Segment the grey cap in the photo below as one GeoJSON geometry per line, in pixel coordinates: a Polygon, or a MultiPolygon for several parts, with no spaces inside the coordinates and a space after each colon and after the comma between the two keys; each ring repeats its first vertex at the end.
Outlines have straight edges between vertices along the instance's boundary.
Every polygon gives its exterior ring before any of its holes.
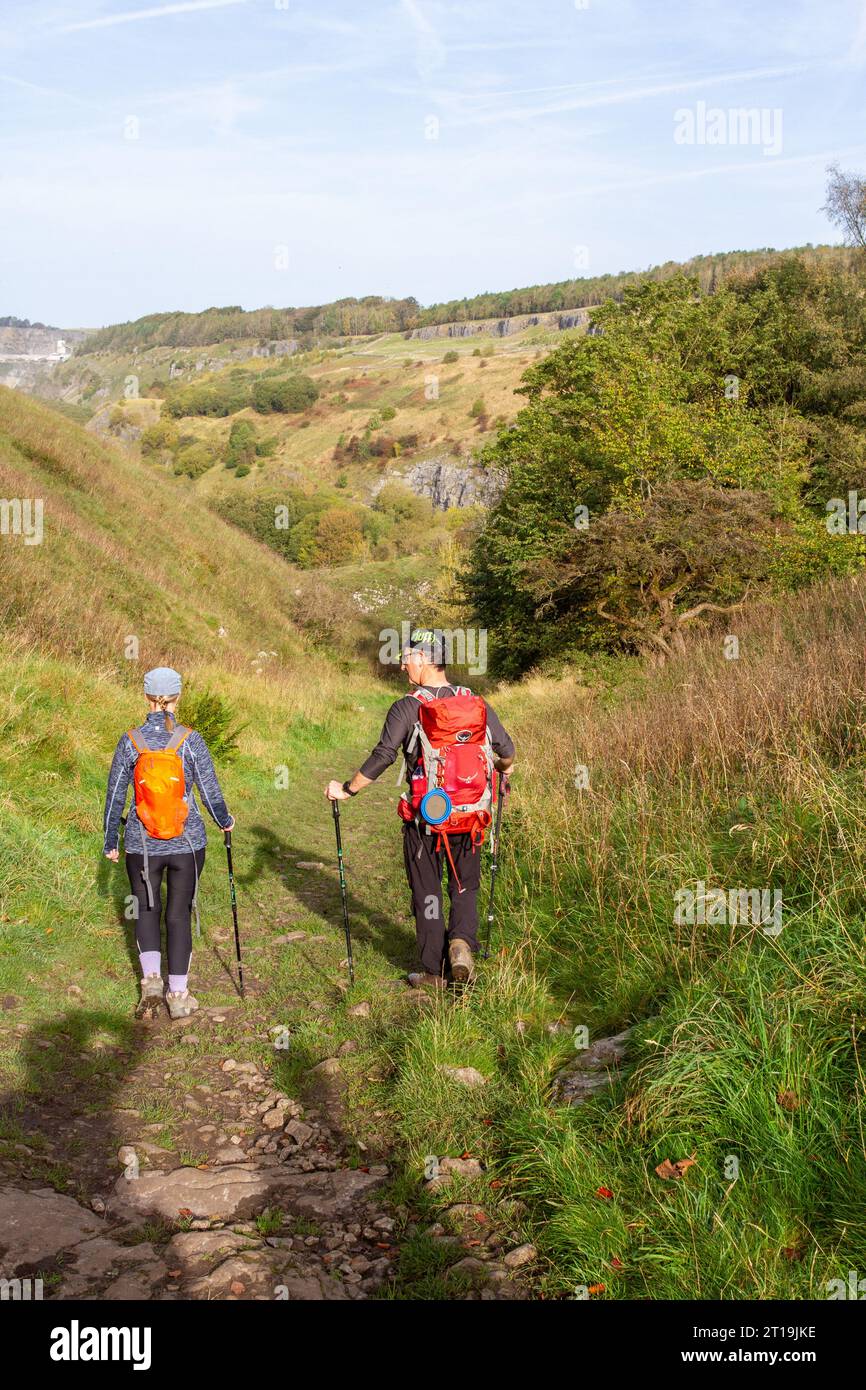
{"type": "Polygon", "coordinates": [[[182,686],[181,676],[172,668],[158,667],[147,672],[144,678],[144,693],[155,698],[176,696],[180,694],[182,686]]]}

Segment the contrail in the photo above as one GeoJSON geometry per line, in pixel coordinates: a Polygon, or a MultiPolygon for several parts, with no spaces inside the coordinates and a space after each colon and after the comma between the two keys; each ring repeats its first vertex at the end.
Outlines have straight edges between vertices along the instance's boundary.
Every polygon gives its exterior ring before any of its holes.
{"type": "Polygon", "coordinates": [[[120,13],[91,20],[82,21],[60,27],[56,32],[62,33],[108,27],[120,24],[177,14],[216,9],[233,5],[246,4],[249,0],[180,0],[179,3],[120,13]]]}

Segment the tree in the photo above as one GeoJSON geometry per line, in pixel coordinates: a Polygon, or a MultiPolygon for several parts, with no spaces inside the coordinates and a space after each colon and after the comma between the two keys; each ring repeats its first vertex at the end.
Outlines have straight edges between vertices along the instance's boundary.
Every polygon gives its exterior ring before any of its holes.
{"type": "Polygon", "coordinates": [[[741,606],[746,596],[772,580],[773,507],[769,496],[755,491],[720,489],[707,482],[682,479],[657,485],[647,499],[633,509],[611,508],[584,531],[572,530],[567,548],[555,558],[542,557],[529,573],[539,616],[579,602],[588,608],[609,645],[622,645],[661,662],[684,649],[683,630],[709,612],[726,612],[741,606]]]}
{"type": "Polygon", "coordinates": [[[826,195],[827,200],[822,209],[832,223],[840,229],[847,245],[866,248],[866,181],[851,173],[844,173],[837,164],[828,167],[829,178],[826,195]]]}
{"type": "MultiPolygon", "coordinates": [[[[856,277],[825,274],[794,257],[702,295],[697,280],[683,277],[627,288],[620,303],[607,303],[595,315],[602,334],[569,340],[525,371],[520,390],[527,404],[481,457],[505,475],[506,487],[470,552],[464,586],[476,619],[491,631],[491,669],[511,677],[565,649],[589,645],[664,650],[648,633],[662,630],[665,591],[675,583],[672,610],[686,611],[698,603],[739,601],[731,575],[705,569],[719,549],[698,551],[691,531],[688,580],[668,574],[662,512],[652,509],[660,489],[669,513],[674,506],[673,485],[706,484],[718,495],[761,494],[778,524],[764,582],[784,589],[856,567],[855,548],[826,535],[827,496],[846,496],[839,482],[863,477],[866,449],[866,304],[856,277]],[[653,619],[624,601],[630,583],[647,586],[653,619]],[[662,567],[657,578],[639,531],[645,512],[662,567]],[[616,533],[633,537],[637,569],[629,570],[615,543],[616,533]],[[614,567],[621,576],[616,593],[604,589],[599,563],[614,567]]],[[[680,621],[671,619],[662,641],[675,650],[680,621]]],[[[748,545],[742,550],[744,583],[748,578],[748,545]]],[[[724,561],[736,564],[736,546],[724,561]]]]}

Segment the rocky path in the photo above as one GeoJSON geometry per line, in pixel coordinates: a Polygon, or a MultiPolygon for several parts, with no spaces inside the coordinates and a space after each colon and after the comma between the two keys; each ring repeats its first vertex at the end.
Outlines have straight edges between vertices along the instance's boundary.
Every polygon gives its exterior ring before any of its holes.
{"type": "MultiPolygon", "coordinates": [[[[228,1058],[214,1070],[206,1069],[186,1098],[189,1120],[176,1141],[201,1161],[178,1164],[178,1151],[155,1142],[162,1127],[127,1109],[114,1117],[126,1139],[117,1149],[114,1179],[107,1172],[87,1204],[36,1183],[0,1185],[0,1241],[6,1275],[48,1277],[47,1297],[116,1299],[279,1298],[306,1299],[366,1297],[392,1275],[397,1252],[393,1235],[396,1222],[379,1205],[376,1194],[389,1172],[383,1163],[364,1170],[347,1166],[342,1141],[317,1106],[304,1107],[283,1094],[260,1065],[228,1058]]],[[[157,1046],[144,1066],[159,1066],[157,1046]]],[[[207,1015],[189,1021],[200,1029],[208,1025],[207,1015]]]]}

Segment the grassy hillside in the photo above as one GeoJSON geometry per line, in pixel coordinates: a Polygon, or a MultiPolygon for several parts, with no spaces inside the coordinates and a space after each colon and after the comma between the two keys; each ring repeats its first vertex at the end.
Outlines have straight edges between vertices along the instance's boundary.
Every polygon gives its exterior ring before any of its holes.
{"type": "MultiPolygon", "coordinates": [[[[466,1250],[446,1252],[423,1228],[459,1195],[485,1205],[488,1233],[534,1240],[533,1292],[561,1298],[815,1298],[866,1258],[863,1117],[864,868],[862,671],[854,636],[863,624],[863,582],[848,582],[737,617],[740,659],[725,661],[721,633],[708,635],[659,675],[631,662],[604,662],[492,692],[491,699],[518,741],[518,770],[508,812],[499,937],[475,990],[420,1011],[393,984],[412,959],[391,773],[343,812],[359,982],[347,999],[330,820],[320,790],[328,774],[348,775],[375,737],[391,693],[381,680],[315,649],[292,622],[290,566],[215,518],[190,487],[103,446],[45,408],[0,392],[2,494],[45,497],[45,540],[40,547],[3,537],[4,629],[0,650],[3,720],[0,840],[0,993],[18,1002],[1,1016],[0,1065],[13,1106],[0,1142],[1,1170],[88,1197],[96,1182],[81,1149],[35,1119],[30,1105],[64,1089],[101,1112],[108,1087],[114,1123],[94,1161],[107,1172],[130,1106],[151,1105],[154,1069],[168,1078],[152,1117],[163,1145],[187,1152],[185,1094],[223,1056],[275,1059],[268,1029],[289,1024],[293,1046],[274,1066],[287,1091],[303,1090],[305,1068],[351,1041],[358,1050],[340,1059],[349,1094],[345,1123],[359,1154],[387,1153],[403,1254],[392,1297],[449,1296],[445,1265],[466,1250]],[[235,839],[242,923],[254,993],[247,1007],[188,1047],[172,1032],[137,1062],[128,1021],[136,990],[123,911],[124,877],[99,856],[102,781],[117,734],[140,715],[139,676],[155,660],[179,663],[197,687],[216,686],[246,722],[237,762],[220,770],[239,825],[235,839]],[[576,1027],[593,1039],[632,1026],[626,1067],[612,1087],[576,1108],[552,1103],[548,1083],[574,1053],[576,1027]],[[675,894],[700,882],[709,888],[779,888],[785,909],[778,936],[750,923],[674,924],[675,894]],[[468,1152],[488,1165],[482,1175],[442,1195],[423,1189],[425,1157],[468,1152]],[[440,1066],[476,1066],[488,1080],[482,1088],[455,1088],[440,1066]],[[296,950],[277,941],[288,926],[316,937],[296,950]],[[694,1160],[680,1180],[659,1177],[657,1165],[694,1160]],[[130,632],[141,635],[140,661],[125,661],[122,643],[130,632]],[[78,1047],[83,1004],[100,1026],[78,1047]],[[367,1022],[347,1012],[360,999],[371,1003],[367,1022]],[[276,786],[275,768],[288,768],[288,789],[276,786]]],[[[230,1002],[225,894],[214,838],[202,893],[206,935],[193,964],[206,1003],[230,1002]]]]}

